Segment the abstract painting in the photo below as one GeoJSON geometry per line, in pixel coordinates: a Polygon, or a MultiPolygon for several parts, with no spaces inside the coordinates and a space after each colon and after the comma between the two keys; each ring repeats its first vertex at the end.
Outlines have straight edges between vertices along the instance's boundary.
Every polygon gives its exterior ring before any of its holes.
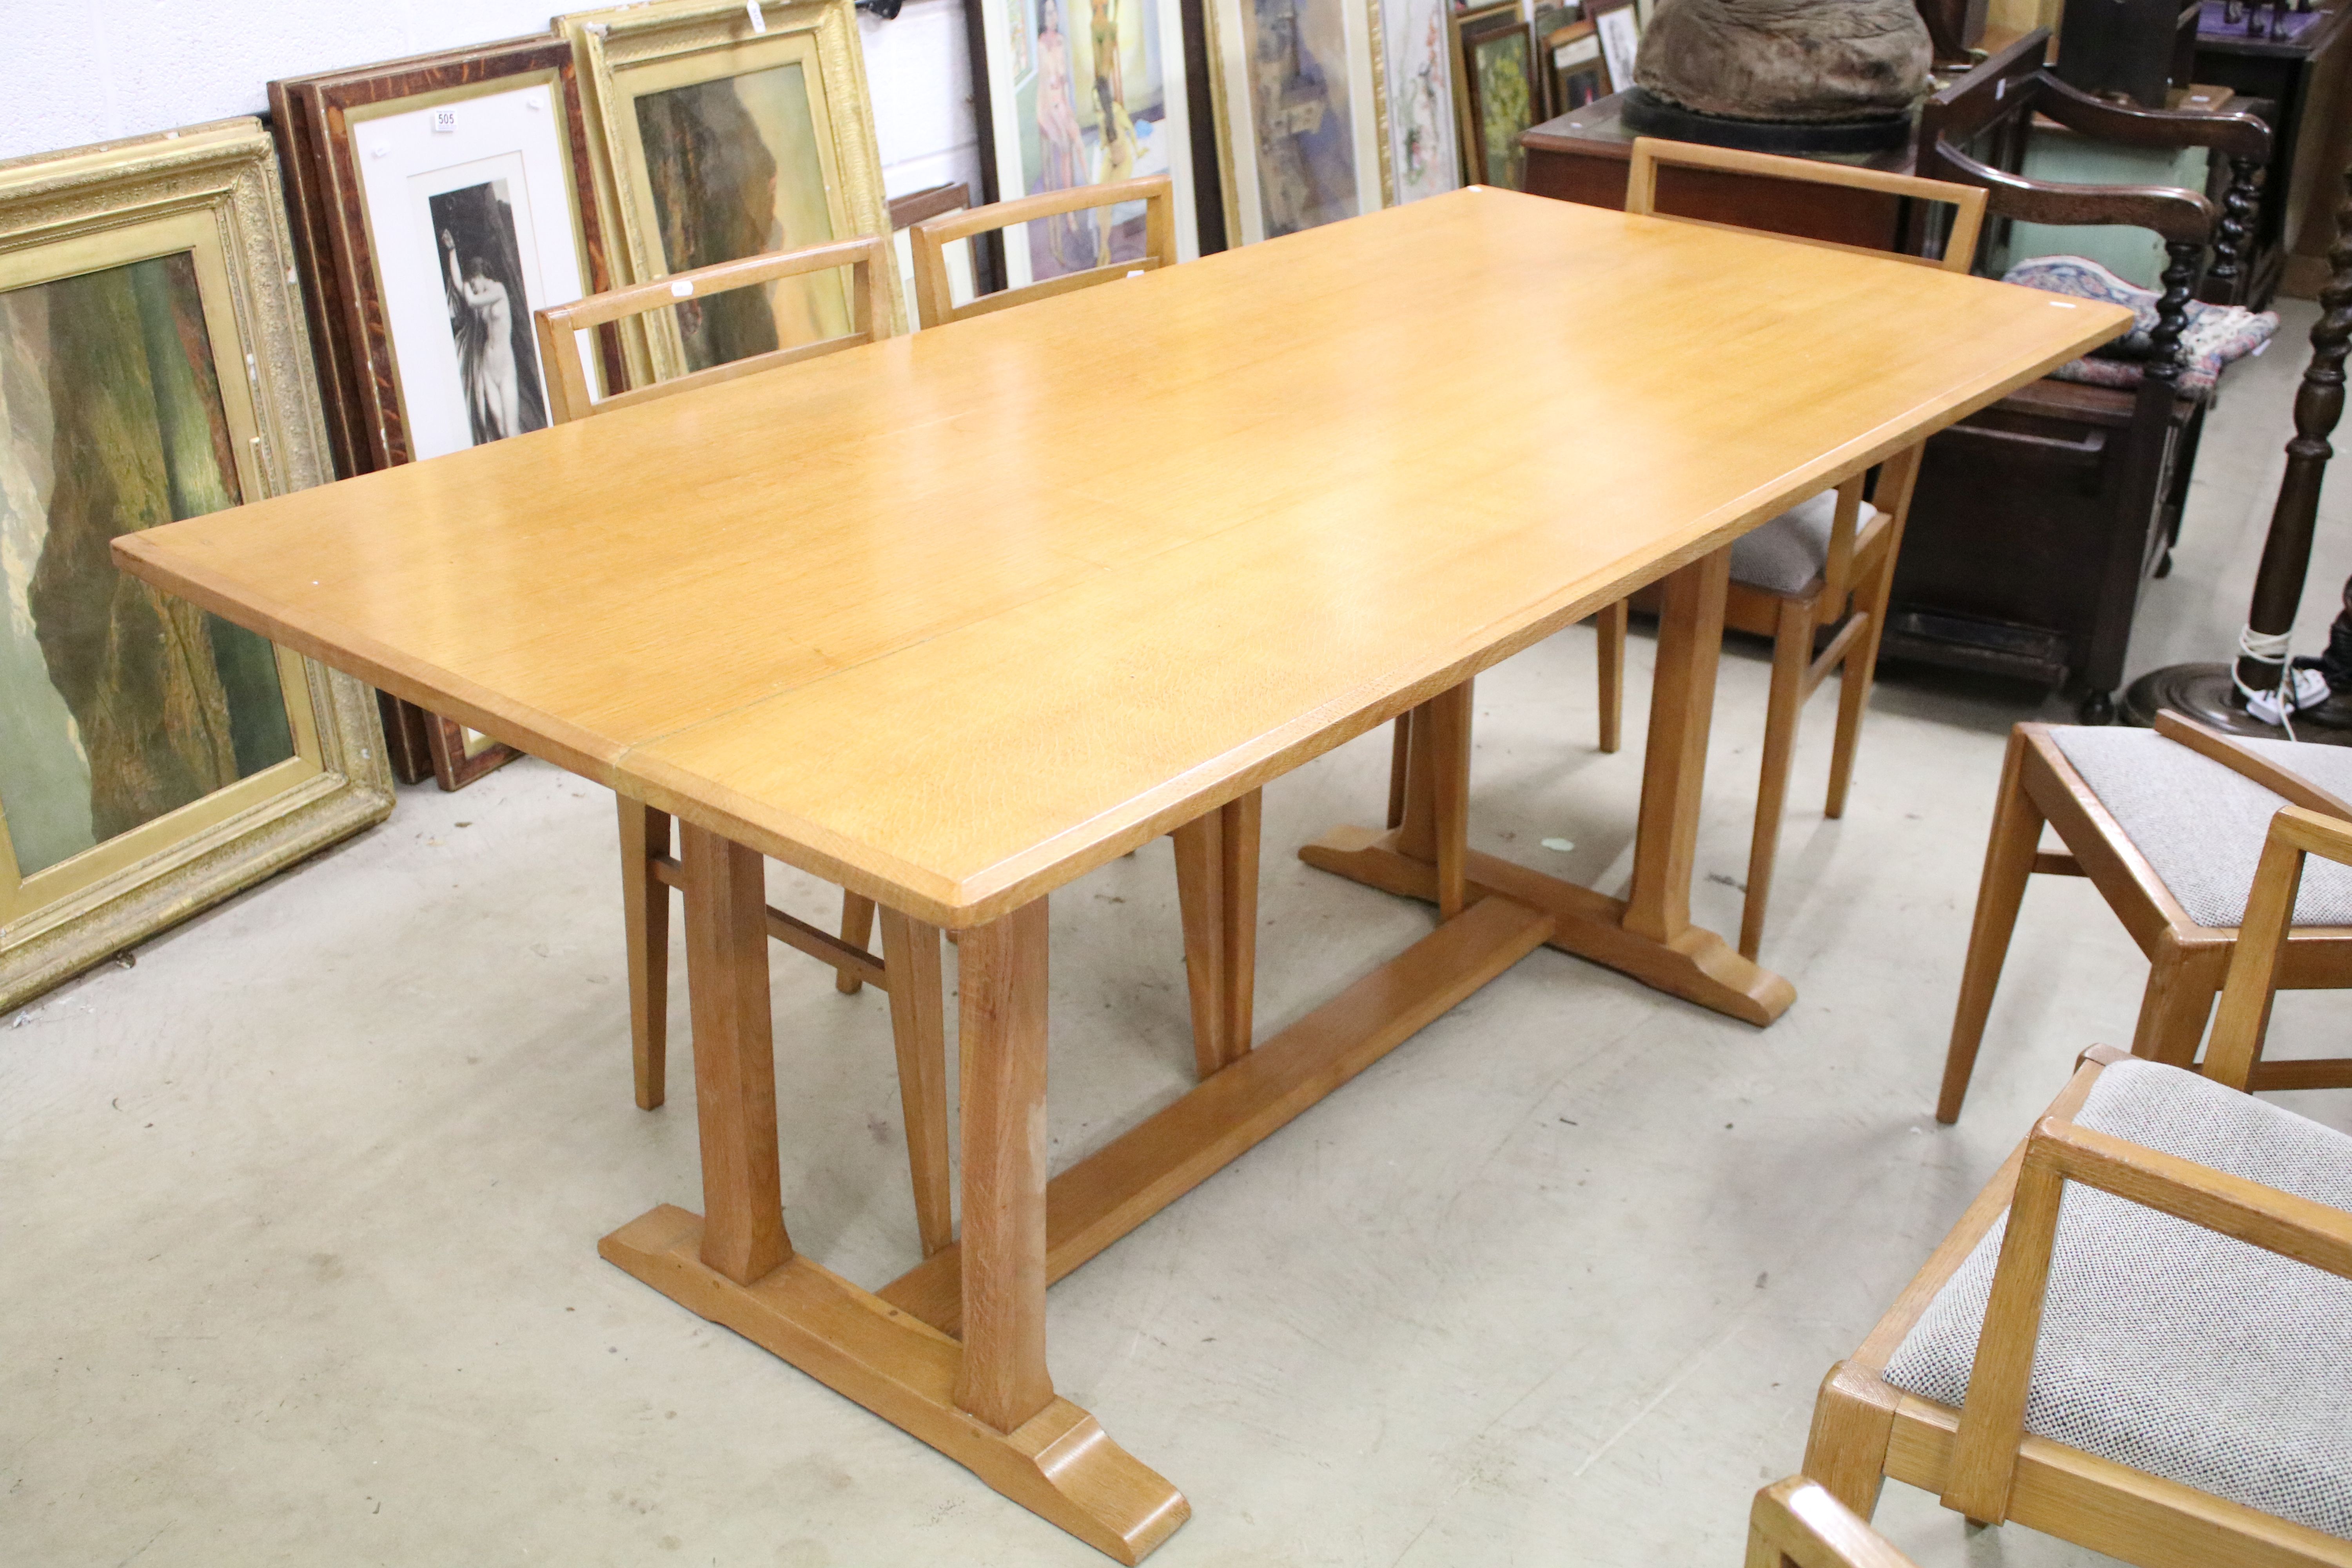
{"type": "Polygon", "coordinates": [[[0,640],[0,808],[19,877],[29,877],[294,755],[274,649],[263,639],[116,572],[108,552],[114,534],[236,506],[242,499],[192,258],[183,252],[0,292],[0,563],[6,597],[6,633],[0,640]]]}
{"type": "Polygon", "coordinates": [[[1381,0],[1395,200],[1402,203],[1453,190],[1460,184],[1444,0],[1381,0]]]}
{"type": "Polygon", "coordinates": [[[442,192],[427,198],[448,302],[450,327],[468,422],[475,446],[548,426],[531,317],[534,302],[530,300],[507,181],[499,179],[442,192]]]}

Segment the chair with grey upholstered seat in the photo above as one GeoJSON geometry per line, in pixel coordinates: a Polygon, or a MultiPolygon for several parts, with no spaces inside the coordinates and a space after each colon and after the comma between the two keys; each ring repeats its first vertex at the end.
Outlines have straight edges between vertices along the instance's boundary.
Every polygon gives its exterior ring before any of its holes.
{"type": "MultiPolygon", "coordinates": [[[[1766,521],[1733,544],[1725,618],[1727,627],[1772,638],[1774,655],[1738,949],[1751,960],[1759,953],[1799,719],[1804,702],[1833,670],[1840,674],[1840,703],[1824,811],[1832,818],[1843,815],[1920,451],[1916,447],[1891,456],[1879,468],[1871,501],[1864,501],[1864,473],[1766,521]]],[[[1891,255],[1890,259],[1965,273],[1974,255],[1985,197],[1982,191],[1868,170],[1643,138],[1633,145],[1625,210],[1655,216],[1656,165],[1665,163],[1805,184],[1860,186],[1909,201],[1949,206],[1954,214],[1941,260],[1891,255]]],[[[1619,601],[1600,612],[1600,749],[1613,752],[1621,736],[1628,601],[1619,601]]]]}
{"type": "Polygon", "coordinates": [[[2101,1047],[2085,1054],[2072,1081],[1855,1353],[1829,1374],[1817,1403],[1804,1471],[1866,1519],[1887,1476],[1937,1492],[1945,1505],[1983,1523],[2019,1522],[2150,1568],[2212,1562],[2352,1565],[2352,1137],[2242,1092],[2259,1056],[2306,852],[2352,863],[2352,824],[2290,805],[2271,823],[2202,1075],[2101,1047]]]}
{"type": "MultiPolygon", "coordinates": [[[[1997,802],[1937,1113],[1948,1124],[1960,1112],[2027,881],[2036,872],[2088,878],[2151,963],[2131,1047],[2135,1055],[2185,1067],[2193,1061],[2231,960],[2269,821],[2286,804],[2352,818],[2352,749],[2322,744],[2232,739],[2166,712],[2154,730],[2021,724],[2013,731],[1997,802]],[[2057,852],[2039,848],[2045,825],[2064,846],[2057,852]]],[[[2352,869],[2327,863],[2314,866],[2300,892],[2279,984],[2294,989],[2352,988],[2352,869]]],[[[2256,1063],[2251,1086],[2258,1090],[2352,1085],[2352,1058],[2256,1063]]]]}

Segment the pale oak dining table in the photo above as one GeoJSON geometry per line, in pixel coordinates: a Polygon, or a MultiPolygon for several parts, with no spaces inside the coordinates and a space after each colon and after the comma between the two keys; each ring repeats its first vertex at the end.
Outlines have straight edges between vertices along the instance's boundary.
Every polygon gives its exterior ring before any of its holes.
{"type": "Polygon", "coordinates": [[[1731,540],[2128,327],[2126,311],[1838,250],[1476,188],[484,447],[117,539],[124,569],[309,655],[678,817],[704,1213],[662,1204],[604,1238],[602,1256],[961,1461],[992,1487],[1122,1562],[1139,1562],[1190,1515],[1184,1497],[1053,1390],[1045,1345],[1045,1289],[1545,942],[1759,1026],[1788,1007],[1793,989],[1691,922],[1687,907],[1731,540]],[[761,856],[773,857],[960,937],[961,1240],[875,1293],[793,1252],[782,1212],[761,856]],[[1479,671],[1660,578],[1664,605],[1631,888],[1621,900],[1467,849],[1471,679],[1479,671]],[[1179,829],[1202,1083],[1049,1181],[1045,1115],[1048,894],[1159,834],[1179,829]],[[1259,786],[1348,740],[1411,713],[1402,826],[1338,830],[1300,852],[1311,864],[1437,905],[1435,930],[1269,1039],[1252,1041],[1259,786]]]}

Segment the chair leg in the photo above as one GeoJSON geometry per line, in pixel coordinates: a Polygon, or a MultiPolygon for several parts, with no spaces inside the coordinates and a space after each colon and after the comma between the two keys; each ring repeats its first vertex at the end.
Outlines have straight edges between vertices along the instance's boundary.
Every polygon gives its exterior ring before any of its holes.
{"type": "Polygon", "coordinates": [[[1814,622],[1811,604],[1782,600],[1779,610],[1758,794],[1739,944],[1740,954],[1752,961],[1757,959],[1768,903],[1811,650],[1814,622]]]}
{"type": "Polygon", "coordinates": [[[1891,548],[1883,552],[1877,571],[1854,594],[1854,613],[1867,616],[1864,627],[1850,646],[1840,672],[1840,700],[1824,814],[1832,819],[1843,816],[1859,733],[1874,679],[1890,592],[1895,553],[1891,548]]]}
{"type": "Polygon", "coordinates": [[[636,1103],[646,1110],[660,1107],[666,1098],[666,1038],[670,888],[654,875],[653,859],[671,854],[671,818],[624,795],[617,795],[627,973],[636,1103]]]}
{"type": "MultiPolygon", "coordinates": [[[[845,889],[840,932],[843,941],[859,948],[870,948],[876,906],[873,900],[845,889]]],[[[836,990],[845,994],[856,994],[862,989],[863,983],[849,968],[838,969],[836,975],[836,990]]]]}
{"type": "Polygon", "coordinates": [[[2131,1048],[2134,1056],[2183,1068],[2192,1067],[2206,1029],[2219,989],[2210,979],[2192,972],[2168,931],[2158,937],[2131,1048]]]}
{"type": "Polygon", "coordinates": [[[882,939],[912,1187],[922,1251],[927,1258],[946,1247],[952,1239],[952,1190],[940,931],[936,928],[885,908],[881,912],[882,939]]]}
{"type": "Polygon", "coordinates": [[[1597,635],[1599,700],[1598,750],[1611,754],[1621,749],[1625,656],[1629,622],[1629,602],[1622,599],[1598,611],[1595,619],[1597,635]]]}
{"type": "Polygon", "coordinates": [[[1393,725],[1391,779],[1386,825],[1391,830],[1401,827],[1404,819],[1407,791],[1408,766],[1411,745],[1411,714],[1409,710],[1396,719],[1393,725]]]}
{"type": "Polygon", "coordinates": [[[1989,1012],[2045,822],[2025,790],[2022,773],[2025,741],[2013,730],[2004,763],[1937,1111],[1937,1121],[1947,1125],[1956,1121],[1968,1088],[1989,1012]]]}
{"type": "Polygon", "coordinates": [[[1876,1372],[1853,1363],[1842,1363],[1827,1373],[1818,1395],[1802,1469],[1864,1520],[1871,1519],[1881,1494],[1899,1395],[1876,1372]]]}

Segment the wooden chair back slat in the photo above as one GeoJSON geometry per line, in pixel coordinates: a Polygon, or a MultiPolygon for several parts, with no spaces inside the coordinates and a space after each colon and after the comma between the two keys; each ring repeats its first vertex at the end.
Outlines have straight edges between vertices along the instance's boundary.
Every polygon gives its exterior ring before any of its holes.
{"type": "Polygon", "coordinates": [[[879,334],[874,308],[877,270],[894,265],[887,239],[860,237],[786,251],[745,258],[607,291],[534,312],[534,322],[550,385],[551,418],[560,423],[775,368],[874,341],[879,334]],[[851,332],[816,342],[790,346],[645,386],[615,392],[600,402],[593,398],[583,366],[572,346],[576,332],[675,306],[680,301],[845,267],[851,269],[851,332]]]}
{"type": "Polygon", "coordinates": [[[1738,227],[1656,212],[1656,174],[1661,165],[1690,167],[1806,184],[1866,190],[1955,208],[1953,225],[1941,259],[1788,236],[1772,237],[1864,255],[1966,272],[1973,258],[1986,205],[1985,192],[1945,182],[1832,163],[1645,137],[1634,141],[1630,158],[1625,212],[1723,228],[1738,227]]]}
{"type": "Polygon", "coordinates": [[[946,215],[916,224],[909,232],[913,253],[919,322],[927,328],[1124,278],[1134,272],[1174,266],[1177,259],[1172,184],[1164,174],[1039,194],[946,215]],[[945,254],[948,245],[1020,224],[1077,212],[1092,211],[1138,201],[1145,203],[1145,254],[1134,262],[1108,264],[1021,288],[1004,289],[960,306],[953,302],[945,254]]]}

